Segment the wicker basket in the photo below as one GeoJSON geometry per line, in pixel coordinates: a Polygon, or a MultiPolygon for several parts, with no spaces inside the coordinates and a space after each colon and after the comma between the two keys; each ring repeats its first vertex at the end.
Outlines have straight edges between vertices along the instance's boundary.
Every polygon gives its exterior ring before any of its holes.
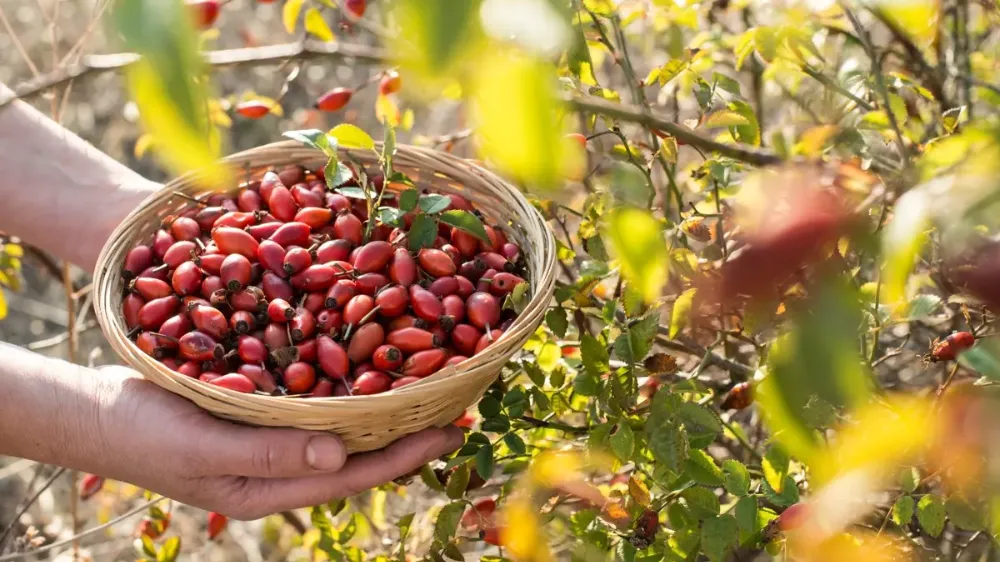
{"type": "MultiPolygon", "coordinates": [[[[420,187],[444,194],[455,193],[468,199],[489,218],[496,220],[521,247],[526,259],[531,296],[530,303],[503,336],[480,354],[412,384],[379,395],[326,398],[279,397],[240,393],[210,385],[174,372],[141,351],[126,335],[127,330],[121,309],[124,286],[120,271],[126,252],[138,242],[149,239],[165,217],[183,211],[196,203],[175,194],[179,192],[196,196],[203,193],[190,175],[174,180],[132,212],[114,232],[101,253],[94,277],[96,315],[105,335],[117,353],[146,378],[164,388],[189,399],[218,417],[255,425],[330,431],[339,435],[352,453],[378,449],[405,435],[432,426],[443,426],[455,420],[465,409],[477,402],[509,359],[517,353],[542,320],[554,289],[556,253],[554,239],[543,219],[517,189],[484,168],[449,154],[419,147],[399,146],[394,159],[394,168],[407,174],[420,187]]],[[[258,177],[268,169],[297,163],[311,169],[323,164],[326,158],[318,151],[287,140],[229,156],[225,161],[244,174],[258,177]]],[[[342,150],[359,163],[370,166],[377,162],[372,150],[342,150]]]]}

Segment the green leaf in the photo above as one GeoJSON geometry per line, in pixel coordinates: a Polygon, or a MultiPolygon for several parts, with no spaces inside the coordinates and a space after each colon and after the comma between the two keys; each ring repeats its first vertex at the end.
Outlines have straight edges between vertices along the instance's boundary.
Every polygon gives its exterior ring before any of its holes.
{"type": "Polygon", "coordinates": [[[772,445],[766,452],[762,461],[762,470],[766,481],[776,490],[780,492],[782,488],[785,477],[788,473],[790,462],[788,456],[780,446],[772,445]]]}
{"type": "Polygon", "coordinates": [[[453,538],[457,530],[459,522],[465,510],[465,501],[454,501],[444,506],[439,513],[435,523],[434,534],[434,538],[441,543],[447,543],[453,538]]]}
{"type": "Polygon", "coordinates": [[[985,340],[980,340],[970,349],[963,351],[958,357],[958,361],[962,366],[974,371],[981,375],[994,381],[1000,381],[1000,359],[998,359],[997,346],[994,342],[987,343],[985,340]]]}
{"type": "Polygon", "coordinates": [[[383,224],[385,224],[398,227],[403,225],[403,217],[405,212],[397,208],[391,207],[380,207],[378,210],[378,220],[383,224]]]}
{"type": "Polygon", "coordinates": [[[332,526],[329,519],[324,511],[322,506],[313,506],[311,509],[311,521],[312,525],[320,534],[320,539],[315,547],[334,559],[338,558],[339,553],[336,546],[337,540],[337,532],[332,526]]]}
{"type": "Polygon", "coordinates": [[[642,293],[647,302],[652,302],[659,298],[667,277],[669,260],[667,246],[663,236],[663,224],[646,211],[632,208],[623,208],[613,211],[608,221],[607,237],[620,264],[624,279],[642,293]]]}
{"type": "Polygon", "coordinates": [[[347,501],[343,498],[333,500],[327,503],[326,507],[330,517],[335,517],[343,511],[347,506],[347,501]]]}
{"type": "Polygon", "coordinates": [[[684,422],[689,434],[716,434],[721,433],[723,428],[719,419],[708,407],[691,402],[683,402],[678,407],[677,413],[684,422]]]}
{"type": "Polygon", "coordinates": [[[464,495],[470,479],[470,469],[468,464],[462,464],[452,472],[448,479],[446,489],[446,493],[449,498],[456,500],[461,499],[464,495]]]}
{"type": "Polygon", "coordinates": [[[305,0],[286,0],[282,12],[282,19],[283,25],[287,33],[292,34],[295,32],[296,23],[298,19],[305,0]]]}
{"type": "Polygon", "coordinates": [[[680,294],[674,303],[671,314],[671,318],[669,332],[669,338],[675,338],[687,325],[689,316],[696,290],[695,288],[691,288],[680,294]]]}
{"type": "Polygon", "coordinates": [[[341,544],[345,544],[353,538],[357,531],[359,525],[359,521],[362,521],[364,516],[358,512],[354,512],[346,524],[339,532],[339,537],[338,539],[341,544]]]}
{"type": "Polygon", "coordinates": [[[727,552],[739,543],[739,527],[737,522],[732,516],[726,515],[705,519],[702,529],[702,547],[705,553],[712,562],[719,562],[725,560],[727,552]]]}
{"type": "Polygon", "coordinates": [[[323,131],[316,129],[288,131],[282,134],[282,136],[295,140],[306,146],[320,150],[329,156],[335,156],[337,145],[336,139],[332,139],[323,131]]]}
{"type": "Polygon", "coordinates": [[[626,362],[635,364],[641,362],[650,351],[659,327],[659,313],[655,311],[628,328],[616,341],[614,346],[617,357],[626,362]]]}
{"type": "Polygon", "coordinates": [[[782,481],[779,492],[765,480],[763,483],[763,494],[767,500],[776,505],[786,507],[798,502],[800,498],[799,491],[792,476],[786,475],[782,481]]]}
{"type": "Polygon", "coordinates": [[[646,431],[649,442],[649,447],[655,459],[666,468],[675,473],[679,473],[683,469],[684,463],[688,457],[689,452],[687,435],[682,425],[675,423],[667,423],[650,426],[651,417],[646,423],[646,431]]]}
{"type": "MultiPolygon", "coordinates": [[[[344,192],[351,188],[340,188],[342,186],[353,178],[353,173],[349,167],[338,161],[331,159],[327,164],[325,168],[325,175],[327,186],[331,189],[339,188],[340,193],[347,196],[344,192]]],[[[364,200],[364,192],[361,188],[356,188],[361,195],[364,200]]]]}
{"type": "Polygon", "coordinates": [[[482,432],[505,433],[510,430],[510,422],[507,416],[502,415],[497,417],[484,420],[481,425],[482,432]]]}
{"type": "Polygon", "coordinates": [[[198,50],[197,36],[187,7],[178,1],[164,2],[160,0],[132,0],[128,2],[116,2],[112,11],[113,33],[121,38],[125,50],[138,54],[141,58],[126,67],[126,79],[131,97],[137,106],[144,131],[156,139],[158,155],[171,172],[178,175],[198,171],[196,178],[203,186],[214,189],[230,184],[230,169],[219,162],[222,151],[220,134],[209,118],[207,109],[211,93],[205,63],[198,50]]]}
{"type": "Polygon", "coordinates": [[[920,475],[918,469],[912,466],[911,467],[907,467],[902,470],[900,476],[900,487],[907,493],[913,493],[919,484],[920,480],[920,475]]]}
{"type": "Polygon", "coordinates": [[[476,469],[479,475],[485,480],[489,480],[494,470],[494,464],[493,447],[489,444],[484,444],[477,453],[475,459],[476,469]]]}
{"type": "Polygon", "coordinates": [[[418,214],[414,219],[408,232],[409,248],[412,251],[417,251],[423,248],[431,247],[438,232],[436,223],[434,219],[424,214],[418,214]]]}
{"type": "Polygon", "coordinates": [[[460,229],[473,235],[484,241],[490,242],[482,221],[475,215],[467,211],[455,209],[441,213],[438,218],[441,222],[460,229]]]}
{"type": "Polygon", "coordinates": [[[717,516],[720,510],[720,503],[718,498],[712,490],[704,487],[698,486],[686,489],[681,494],[693,514],[700,519],[705,519],[717,516]]]}
{"type": "Polygon", "coordinates": [[[507,433],[503,439],[508,448],[516,455],[524,455],[526,452],[526,446],[521,437],[514,433],[507,433]]]}
{"type": "Polygon", "coordinates": [[[617,425],[617,429],[610,434],[610,445],[612,450],[623,462],[627,462],[631,459],[635,445],[635,437],[633,432],[626,420],[623,420],[617,425]]]}
{"type": "Polygon", "coordinates": [[[913,519],[915,503],[913,497],[905,494],[897,499],[892,508],[892,519],[898,526],[903,526],[909,523],[913,519]]]}
{"type": "Polygon", "coordinates": [[[722,469],[725,475],[724,480],[725,489],[731,494],[735,496],[745,496],[749,493],[750,479],[747,469],[743,464],[736,460],[728,459],[722,462],[722,469]]]}
{"type": "Polygon", "coordinates": [[[502,409],[501,402],[491,396],[487,395],[482,398],[479,403],[478,406],[479,413],[485,418],[491,418],[499,415],[502,409]]]}
{"type": "Polygon", "coordinates": [[[316,7],[310,7],[306,12],[304,19],[304,25],[307,32],[321,40],[327,42],[333,41],[335,37],[329,26],[323,17],[322,13],[316,7]]]}
{"type": "Polygon", "coordinates": [[[426,464],[421,468],[420,475],[421,481],[429,488],[438,492],[445,491],[445,488],[437,477],[430,465],[426,464]]]}
{"type": "Polygon", "coordinates": [[[150,557],[155,560],[158,554],[156,546],[150,537],[144,534],[140,538],[140,545],[141,551],[150,557]]]}
{"type": "Polygon", "coordinates": [[[402,0],[395,2],[391,17],[399,26],[399,30],[389,36],[388,47],[404,69],[419,81],[419,85],[429,87],[455,75],[471,57],[475,58],[476,49],[482,33],[478,23],[479,1],[455,2],[444,0],[402,0]]]}
{"type": "Polygon", "coordinates": [[[420,209],[429,214],[435,214],[445,210],[451,203],[451,198],[448,196],[437,194],[429,194],[420,196],[418,203],[420,209]]]}
{"type": "Polygon", "coordinates": [[[740,532],[740,544],[745,543],[757,530],[757,514],[758,508],[756,496],[747,496],[739,499],[734,508],[734,514],[737,521],[740,532]]]}
{"type": "Polygon", "coordinates": [[[917,506],[917,516],[920,526],[930,535],[934,537],[939,536],[943,529],[945,520],[945,509],[941,500],[937,495],[929,494],[922,497],[917,506]]]}
{"type": "Polygon", "coordinates": [[[415,516],[415,513],[408,513],[400,518],[397,523],[397,527],[400,532],[400,540],[404,539],[409,533],[413,520],[415,516]]]}
{"type": "Polygon", "coordinates": [[[722,471],[715,463],[711,456],[699,449],[691,449],[685,466],[686,472],[696,483],[708,486],[719,486],[723,484],[724,480],[722,471]]]}
{"type": "Polygon", "coordinates": [[[341,123],[328,132],[329,135],[337,139],[339,146],[347,148],[369,149],[374,150],[375,146],[374,141],[370,135],[362,129],[352,124],[346,123],[341,123]]]}
{"type": "Polygon", "coordinates": [[[399,209],[405,212],[413,211],[416,207],[419,196],[419,190],[412,188],[401,193],[399,197],[399,209]]]}
{"type": "Polygon", "coordinates": [[[713,72],[713,82],[724,90],[738,96],[741,95],[740,83],[736,80],[727,76],[717,72],[713,72]]]}
{"type": "Polygon", "coordinates": [[[581,341],[580,351],[584,368],[589,375],[595,379],[598,379],[610,369],[608,353],[606,349],[595,337],[588,334],[584,334],[581,341]]]}
{"type": "Polygon", "coordinates": [[[751,106],[747,103],[741,100],[734,100],[728,104],[729,109],[741,115],[748,123],[735,125],[732,130],[735,131],[734,137],[739,141],[754,146],[759,146],[761,142],[761,138],[760,129],[757,118],[751,106]]]}
{"type": "Polygon", "coordinates": [[[942,125],[949,134],[954,132],[960,122],[961,123],[966,117],[966,106],[962,106],[947,110],[942,115],[942,125]]]}
{"type": "Polygon", "coordinates": [[[545,322],[549,328],[558,338],[564,338],[568,328],[567,311],[561,307],[551,309],[546,313],[545,322]]]}
{"type": "Polygon", "coordinates": [[[905,297],[906,283],[922,248],[926,242],[925,229],[930,225],[930,215],[933,203],[928,191],[919,187],[906,192],[897,200],[893,214],[893,219],[885,229],[882,238],[882,251],[884,258],[884,265],[881,280],[881,302],[892,305],[901,302],[905,297]]]}
{"type": "Polygon", "coordinates": [[[173,536],[166,540],[157,554],[156,558],[157,562],[174,562],[179,554],[181,546],[181,536],[173,536]]]}
{"type": "Polygon", "coordinates": [[[452,560],[460,561],[464,561],[464,556],[462,552],[455,543],[448,543],[444,548],[442,552],[448,558],[452,560]]]}
{"type": "Polygon", "coordinates": [[[948,517],[954,525],[964,530],[971,531],[978,531],[984,529],[987,524],[987,519],[981,509],[973,505],[961,498],[956,496],[952,496],[947,499],[945,503],[945,507],[948,517]]]}

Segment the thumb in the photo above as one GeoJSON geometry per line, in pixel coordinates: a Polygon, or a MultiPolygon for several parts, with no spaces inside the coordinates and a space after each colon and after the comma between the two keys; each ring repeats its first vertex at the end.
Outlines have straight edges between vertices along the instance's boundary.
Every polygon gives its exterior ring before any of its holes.
{"type": "Polygon", "coordinates": [[[290,478],[314,475],[338,471],[345,463],[347,456],[346,448],[340,438],[330,433],[281,428],[267,428],[243,426],[220,420],[198,440],[199,452],[212,475],[226,475],[267,478],[290,478]]]}

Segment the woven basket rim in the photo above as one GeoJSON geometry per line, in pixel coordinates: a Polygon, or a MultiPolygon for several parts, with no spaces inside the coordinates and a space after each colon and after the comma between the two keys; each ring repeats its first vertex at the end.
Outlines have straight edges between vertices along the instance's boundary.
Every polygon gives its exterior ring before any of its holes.
{"type": "MultiPolygon", "coordinates": [[[[125,359],[131,367],[148,379],[148,370],[161,367],[160,374],[164,374],[183,386],[196,385],[197,392],[221,395],[257,403],[265,407],[269,405],[292,405],[345,404],[366,402],[428,391],[457,384],[469,370],[470,362],[487,363],[492,350],[498,349],[495,343],[506,341],[525,320],[523,312],[513,323],[489,348],[455,365],[445,367],[430,376],[405,386],[374,395],[333,396],[316,398],[298,395],[275,396],[258,393],[247,394],[203,383],[170,370],[151,357],[145,356],[131,339],[124,338],[129,346],[149,361],[140,367],[125,359]]],[[[94,274],[95,289],[108,283],[119,284],[122,276],[108,261],[113,241],[119,239],[148,208],[165,205],[173,191],[183,191],[184,184],[198,179],[199,171],[184,173],[165,183],[161,189],[150,194],[122,220],[113,232],[99,255],[94,274]]],[[[432,152],[437,159],[450,160],[507,186],[512,194],[525,202],[544,224],[544,219],[527,200],[521,191],[478,163],[440,151],[406,144],[397,144],[395,150],[422,153],[432,152]]],[[[325,156],[320,150],[304,146],[295,140],[281,140],[229,155],[221,159],[222,163],[232,166],[247,158],[266,151],[310,151],[319,159],[325,156]]],[[[531,307],[550,300],[554,291],[556,260],[554,254],[545,264],[545,271],[539,272],[539,277],[547,281],[540,287],[532,284],[529,289],[531,297],[525,307],[531,307]]],[[[124,333],[109,324],[108,314],[121,314],[120,310],[106,310],[95,300],[98,321],[106,337],[111,339],[113,334],[124,337],[124,333]]],[[[555,243],[551,230],[545,227],[541,232],[548,240],[540,241],[554,247],[555,243]]],[[[338,147],[338,153],[356,153],[359,149],[338,147]]],[[[506,355],[505,362],[521,351],[519,347],[506,355]]],[[[103,295],[96,291],[95,298],[103,300],[103,295]]],[[[376,149],[384,143],[376,140],[376,149]]],[[[528,253],[532,248],[526,247],[521,250],[528,253]]],[[[268,164],[260,164],[265,167],[274,167],[268,164]]],[[[238,183],[230,189],[238,189],[238,183]]]]}

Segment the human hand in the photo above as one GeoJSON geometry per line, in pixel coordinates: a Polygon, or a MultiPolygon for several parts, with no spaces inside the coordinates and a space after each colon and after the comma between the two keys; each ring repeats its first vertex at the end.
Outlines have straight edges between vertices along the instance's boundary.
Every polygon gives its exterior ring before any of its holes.
{"type": "Polygon", "coordinates": [[[404,438],[381,450],[347,457],[343,443],[332,434],[292,429],[248,427],[216,418],[187,400],[140,378],[133,370],[115,366],[99,370],[102,379],[97,442],[92,446],[99,475],[128,482],[187,504],[243,520],[256,519],[279,511],[321,504],[336,498],[352,496],[405,474],[438,457],[457,449],[463,442],[462,431],[452,425],[444,429],[432,428],[404,438]]]}

